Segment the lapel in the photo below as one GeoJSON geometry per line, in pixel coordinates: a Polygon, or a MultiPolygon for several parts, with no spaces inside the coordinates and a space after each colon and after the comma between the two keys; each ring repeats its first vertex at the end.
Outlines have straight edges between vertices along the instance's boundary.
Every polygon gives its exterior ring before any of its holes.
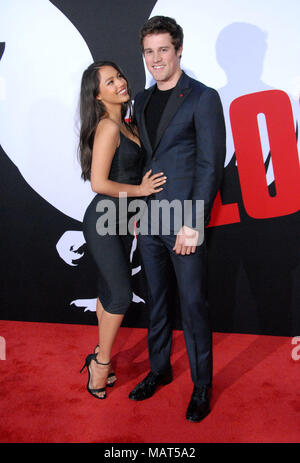
{"type": "Polygon", "coordinates": [[[152,148],[149,138],[145,122],[145,110],[151,96],[155,88],[155,85],[150,88],[146,91],[144,100],[142,105],[141,112],[141,122],[142,138],[144,142],[144,146],[151,157],[157,148],[160,141],[163,135],[171,120],[178,110],[191,90],[189,78],[183,71],[182,74],[176,85],[169,99],[161,117],[157,132],[155,146],[152,148]]]}
{"type": "Polygon", "coordinates": [[[153,148],[153,152],[156,150],[163,135],[168,126],[172,119],[183,103],[185,99],[192,89],[189,85],[189,78],[183,71],[181,76],[169,99],[161,117],[157,131],[155,145],[153,148]]]}
{"type": "Polygon", "coordinates": [[[152,155],[152,148],[148,134],[145,121],[145,110],[151,96],[155,88],[155,85],[154,85],[148,89],[145,94],[145,98],[142,105],[141,114],[141,129],[142,133],[140,135],[144,143],[144,146],[148,154],[152,155]]]}

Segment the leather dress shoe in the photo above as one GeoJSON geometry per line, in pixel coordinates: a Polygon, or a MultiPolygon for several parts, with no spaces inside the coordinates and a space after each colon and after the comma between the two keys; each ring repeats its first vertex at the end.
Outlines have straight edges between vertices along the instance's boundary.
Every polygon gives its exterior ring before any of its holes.
{"type": "Polygon", "coordinates": [[[169,384],[172,380],[172,371],[170,370],[165,373],[157,373],[150,371],[150,373],[130,392],[129,397],[132,400],[140,401],[148,398],[152,396],[155,392],[158,386],[163,385],[169,384]]]}
{"type": "Polygon", "coordinates": [[[186,415],[186,419],[193,422],[198,422],[207,416],[210,412],[210,399],[212,390],[211,385],[204,385],[202,386],[194,386],[193,392],[187,410],[186,415]]]}

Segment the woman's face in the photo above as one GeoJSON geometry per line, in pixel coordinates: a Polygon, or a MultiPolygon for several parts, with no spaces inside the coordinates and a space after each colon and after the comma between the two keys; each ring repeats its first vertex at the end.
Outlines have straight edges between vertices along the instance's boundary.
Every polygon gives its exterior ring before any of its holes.
{"type": "Polygon", "coordinates": [[[128,85],[126,80],[114,67],[110,66],[104,66],[99,69],[99,78],[100,82],[99,87],[99,93],[96,99],[100,99],[106,106],[117,104],[121,104],[126,102],[130,99],[128,92],[128,85]]]}

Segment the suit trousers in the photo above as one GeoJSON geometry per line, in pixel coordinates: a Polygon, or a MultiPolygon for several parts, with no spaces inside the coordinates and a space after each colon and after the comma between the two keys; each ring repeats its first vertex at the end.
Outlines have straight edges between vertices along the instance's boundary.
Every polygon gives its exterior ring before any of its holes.
{"type": "Polygon", "coordinates": [[[176,235],[149,235],[138,235],[138,244],[146,277],[148,289],[148,303],[150,312],[149,316],[148,339],[149,358],[152,371],[161,373],[170,368],[170,360],[172,340],[172,330],[167,297],[169,289],[169,264],[173,266],[175,272],[181,309],[182,325],[190,366],[192,380],[196,386],[212,383],[212,336],[206,297],[205,283],[206,277],[206,248],[205,243],[197,247],[195,253],[188,255],[177,255],[173,249],[176,239],[176,235]]]}

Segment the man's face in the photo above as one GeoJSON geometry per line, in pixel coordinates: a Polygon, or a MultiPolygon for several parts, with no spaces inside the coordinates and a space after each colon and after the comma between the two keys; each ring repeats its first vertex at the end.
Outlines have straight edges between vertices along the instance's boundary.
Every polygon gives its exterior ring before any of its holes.
{"type": "Polygon", "coordinates": [[[143,41],[144,55],[147,68],[157,83],[159,88],[166,90],[175,86],[181,73],[180,64],[180,58],[182,51],[182,46],[176,51],[172,43],[170,33],[159,33],[157,34],[146,35],[143,41]]]}

